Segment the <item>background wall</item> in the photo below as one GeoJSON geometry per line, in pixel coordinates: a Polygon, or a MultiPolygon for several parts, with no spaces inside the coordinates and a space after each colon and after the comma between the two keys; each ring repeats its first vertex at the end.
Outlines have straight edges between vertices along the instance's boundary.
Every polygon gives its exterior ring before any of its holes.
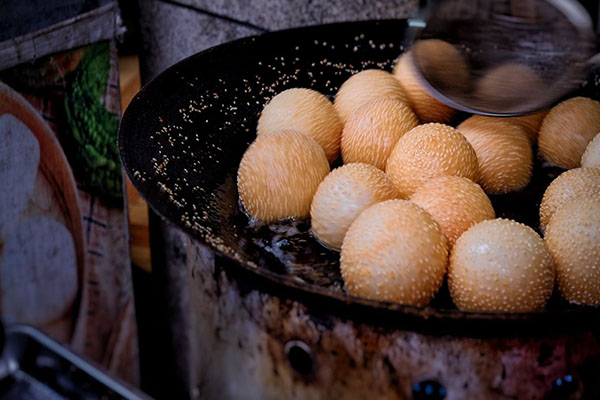
{"type": "Polygon", "coordinates": [[[192,54],[227,41],[268,31],[315,24],[356,20],[396,18],[405,18],[415,14],[419,4],[419,0],[382,0],[376,1],[360,0],[186,0],[152,0],[139,2],[140,14],[140,30],[143,45],[140,60],[142,81],[147,81],[172,64],[192,54]]]}

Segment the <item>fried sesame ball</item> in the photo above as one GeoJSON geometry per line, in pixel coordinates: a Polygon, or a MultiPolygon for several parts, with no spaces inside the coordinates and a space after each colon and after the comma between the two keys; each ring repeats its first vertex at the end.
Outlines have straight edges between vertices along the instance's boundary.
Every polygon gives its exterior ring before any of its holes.
{"type": "Polygon", "coordinates": [[[418,119],[408,106],[394,98],[378,98],[365,104],[353,114],[344,126],[341,143],[342,156],[344,163],[361,162],[371,164],[380,169],[384,169],[388,158],[394,146],[400,137],[419,124],[418,119]]]}
{"type": "Polygon", "coordinates": [[[512,220],[502,219],[495,219],[481,222],[473,226],[459,237],[451,253],[448,271],[448,282],[451,296],[458,309],[465,311],[498,312],[529,312],[542,310],[552,294],[555,280],[555,271],[552,258],[540,236],[531,228],[512,220]]]}
{"type": "Polygon", "coordinates": [[[408,105],[408,99],[402,86],[389,72],[376,69],[368,69],[353,75],[343,83],[337,93],[334,101],[334,105],[344,125],[356,110],[365,103],[377,98],[394,98],[408,105]]]}
{"type": "Polygon", "coordinates": [[[371,206],[361,213],[351,225],[344,239],[341,252],[340,267],[346,287],[352,295],[379,300],[421,306],[428,304],[440,288],[445,274],[447,261],[447,250],[440,228],[431,215],[411,202],[404,200],[389,200],[371,206]]]}
{"type": "Polygon", "coordinates": [[[600,102],[584,97],[575,97],[562,102],[551,109],[544,119],[539,134],[538,143],[540,155],[553,164],[566,169],[581,167],[581,158],[588,144],[600,130],[600,102]]]}
{"type": "Polygon", "coordinates": [[[342,123],[332,103],[323,95],[315,90],[303,88],[292,88],[284,91],[272,98],[262,111],[257,127],[257,136],[267,133],[278,132],[285,129],[291,129],[307,135],[314,139],[324,150],[329,162],[335,161],[339,154],[342,127],[342,123]]]}
{"type": "Polygon", "coordinates": [[[525,65],[516,63],[509,63],[492,68],[488,71],[477,81],[474,95],[481,103],[510,112],[520,109],[524,106],[528,108],[534,108],[539,106],[539,99],[544,97],[544,92],[548,89],[547,86],[534,70],[525,65]]]}
{"type": "Polygon", "coordinates": [[[477,182],[479,175],[477,156],[473,148],[461,133],[449,126],[435,123],[431,123],[418,126],[405,134],[398,141],[392,151],[386,165],[386,171],[403,197],[409,197],[423,184],[428,180],[437,176],[447,175],[462,176],[477,182]]]}
{"type": "Polygon", "coordinates": [[[554,213],[562,206],[575,198],[583,195],[600,196],[600,169],[594,168],[577,168],[563,172],[549,185],[544,194],[540,207],[540,228],[544,233],[546,227],[554,213]]]}
{"type": "Polygon", "coordinates": [[[581,166],[587,168],[600,168],[600,132],[594,138],[588,145],[582,157],[581,162],[581,166]]]}
{"type": "Polygon", "coordinates": [[[286,130],[278,132],[260,136],[251,144],[242,157],[238,171],[237,181],[240,198],[246,210],[251,217],[267,222],[272,222],[285,218],[304,218],[309,216],[312,198],[318,186],[329,172],[329,164],[322,148],[318,143],[308,136],[292,130],[286,130]]]}
{"type": "Polygon", "coordinates": [[[510,117],[504,119],[515,124],[521,128],[528,136],[532,145],[537,143],[540,128],[543,121],[545,117],[549,112],[548,108],[540,111],[533,113],[525,115],[510,117]]]}
{"type": "Polygon", "coordinates": [[[437,39],[427,39],[425,40],[418,40],[412,47],[410,51],[414,54],[418,61],[419,68],[424,76],[437,87],[443,87],[449,90],[467,91],[470,79],[470,71],[464,58],[458,49],[450,43],[437,39]]]}
{"type": "MultiPolygon", "coordinates": [[[[401,83],[408,96],[409,104],[423,123],[432,122],[447,123],[455,116],[456,110],[430,96],[424,89],[422,82],[412,59],[412,50],[401,55],[394,68],[393,74],[401,83]]],[[[424,61],[421,66],[427,70],[422,71],[432,77],[436,81],[461,87],[468,85],[469,74],[467,65],[462,56],[452,45],[443,41],[433,39],[420,41],[413,49],[421,52],[419,59],[424,61]]]]}
{"type": "Polygon", "coordinates": [[[454,176],[442,176],[431,179],[423,185],[411,196],[410,200],[431,214],[439,225],[445,237],[449,250],[453,247],[455,242],[461,234],[472,226],[484,220],[495,218],[495,213],[491,201],[479,185],[466,178],[454,176]]]}
{"type": "Polygon", "coordinates": [[[558,209],[551,218],[546,228],[545,241],[556,265],[558,288],[561,295],[567,300],[573,303],[596,306],[600,305],[600,197],[581,196],[572,200],[558,209]]]}
{"type": "Polygon", "coordinates": [[[321,182],[313,198],[311,209],[311,221],[313,233],[320,242],[333,249],[340,250],[346,232],[351,224],[361,212],[375,203],[400,197],[393,184],[384,172],[371,165],[362,163],[351,163],[335,169],[321,182]]]}
{"type": "Polygon", "coordinates": [[[464,121],[457,128],[466,138],[475,150],[479,164],[480,178],[479,182],[486,192],[492,194],[500,194],[521,189],[528,184],[532,176],[533,160],[533,154],[528,137],[522,129],[502,119],[477,116],[473,116],[464,121]]]}

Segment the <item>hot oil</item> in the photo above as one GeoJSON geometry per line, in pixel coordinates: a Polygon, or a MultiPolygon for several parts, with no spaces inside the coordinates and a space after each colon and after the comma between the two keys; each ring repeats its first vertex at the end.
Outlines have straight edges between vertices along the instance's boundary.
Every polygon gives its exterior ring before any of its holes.
{"type": "Polygon", "coordinates": [[[336,291],[343,291],[343,282],[339,267],[339,253],[322,246],[312,235],[310,227],[310,220],[300,220],[292,218],[269,224],[257,220],[251,217],[245,212],[242,203],[238,200],[238,212],[235,218],[245,231],[244,239],[240,242],[245,250],[255,254],[257,266],[291,275],[297,280],[329,288],[336,291]]]}

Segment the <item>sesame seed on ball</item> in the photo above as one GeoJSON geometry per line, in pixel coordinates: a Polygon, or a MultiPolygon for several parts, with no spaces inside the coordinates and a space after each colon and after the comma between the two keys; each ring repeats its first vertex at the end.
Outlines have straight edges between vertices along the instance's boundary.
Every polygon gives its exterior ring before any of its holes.
{"type": "Polygon", "coordinates": [[[581,160],[581,166],[587,168],[600,168],[600,132],[594,138],[587,146],[581,160]]]}
{"type": "Polygon", "coordinates": [[[543,99],[545,93],[548,89],[547,85],[533,69],[526,65],[517,63],[507,63],[490,69],[476,82],[475,87],[474,99],[482,104],[510,112],[516,111],[524,107],[532,109],[536,108],[540,106],[540,99],[543,99]]]}
{"type": "Polygon", "coordinates": [[[290,130],[286,130],[278,132],[260,136],[248,147],[241,160],[237,176],[238,189],[241,201],[249,215],[254,218],[267,222],[272,222],[285,218],[304,218],[309,216],[311,202],[319,184],[329,172],[329,164],[323,150],[316,141],[306,135],[290,130]]]}
{"type": "Polygon", "coordinates": [[[264,108],[258,121],[257,130],[257,135],[276,132],[286,129],[296,130],[313,138],[324,150],[329,162],[335,161],[339,154],[342,125],[341,121],[331,101],[322,94],[312,89],[300,88],[290,88],[278,94],[270,100],[264,108]]]}
{"type": "Polygon", "coordinates": [[[404,200],[388,200],[369,207],[359,215],[349,228],[344,239],[341,252],[340,267],[346,287],[352,295],[379,300],[419,306],[427,305],[438,291],[442,283],[446,271],[447,257],[447,250],[441,230],[431,215],[411,202],[404,200]]]}
{"type": "Polygon", "coordinates": [[[477,116],[473,116],[462,122],[457,128],[466,138],[473,147],[477,155],[479,166],[480,177],[479,182],[486,192],[492,194],[500,194],[518,190],[526,186],[531,180],[533,164],[533,154],[529,140],[525,132],[515,125],[502,119],[477,116]]]}
{"type": "Polygon", "coordinates": [[[600,169],[594,168],[578,168],[566,171],[553,180],[544,193],[540,207],[540,229],[544,232],[546,227],[552,216],[560,207],[575,198],[582,195],[600,196],[600,169]]]}
{"type": "Polygon", "coordinates": [[[334,100],[334,105],[344,125],[347,122],[355,111],[361,106],[366,103],[377,98],[394,98],[408,105],[408,100],[402,85],[387,71],[375,69],[368,69],[353,75],[345,81],[339,89],[334,100]]]}
{"type": "Polygon", "coordinates": [[[311,219],[312,231],[319,241],[331,248],[337,250],[341,248],[342,242],[348,228],[360,213],[375,203],[400,197],[393,184],[384,172],[373,166],[362,163],[350,163],[335,169],[321,182],[313,198],[311,209],[311,219]]]}
{"type": "Polygon", "coordinates": [[[442,176],[431,179],[423,185],[411,196],[410,200],[431,214],[438,223],[447,241],[448,248],[451,249],[460,235],[470,227],[484,220],[495,218],[495,213],[491,201],[479,185],[466,178],[454,176],[442,176]]]}
{"type": "Polygon", "coordinates": [[[415,127],[399,139],[392,151],[386,165],[386,172],[390,177],[403,197],[410,197],[420,186],[433,177],[445,175],[463,176],[476,182],[479,176],[479,170],[477,156],[473,148],[461,133],[449,126],[435,123],[430,123],[415,127]]]}
{"type": "Polygon", "coordinates": [[[379,98],[365,104],[353,114],[343,128],[341,144],[342,157],[345,163],[360,162],[371,164],[380,169],[384,169],[388,158],[394,146],[401,136],[419,124],[417,117],[407,105],[393,98],[379,98]]]}
{"type": "Polygon", "coordinates": [[[448,283],[452,299],[459,309],[465,311],[496,312],[529,312],[543,310],[552,293],[555,280],[555,271],[552,258],[540,236],[530,227],[508,219],[485,220],[472,227],[459,237],[451,253],[448,271],[448,283]]]}
{"type": "Polygon", "coordinates": [[[588,144],[600,130],[600,102],[584,97],[576,97],[564,101],[552,108],[543,121],[539,134],[538,143],[540,155],[553,164],[566,169],[581,167],[581,158],[588,144]]]}
{"type": "Polygon", "coordinates": [[[543,121],[545,117],[549,111],[548,109],[544,109],[537,112],[529,114],[512,117],[503,118],[503,119],[516,125],[520,127],[528,136],[532,145],[537,143],[540,128],[543,121]]]}
{"type": "Polygon", "coordinates": [[[422,40],[416,43],[414,48],[400,56],[393,71],[394,76],[399,80],[408,96],[409,104],[423,123],[432,122],[447,123],[455,116],[456,110],[430,96],[424,89],[412,59],[412,51],[419,51],[419,59],[424,62],[420,64],[429,78],[439,82],[446,86],[450,84],[462,89],[468,85],[469,73],[465,60],[457,49],[449,43],[435,39],[431,40],[422,40]]]}
{"type": "Polygon", "coordinates": [[[545,240],[556,266],[558,287],[559,293],[567,300],[573,303],[596,306],[600,305],[600,197],[581,196],[572,200],[557,210],[550,220],[546,229],[545,240]]]}

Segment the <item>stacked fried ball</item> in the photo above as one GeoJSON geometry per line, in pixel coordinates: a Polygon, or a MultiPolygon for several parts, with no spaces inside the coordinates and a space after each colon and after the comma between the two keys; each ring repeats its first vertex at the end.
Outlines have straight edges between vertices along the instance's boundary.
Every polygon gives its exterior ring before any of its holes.
{"type": "MultiPolygon", "coordinates": [[[[529,312],[543,310],[556,285],[561,296],[571,303],[600,306],[600,103],[580,96],[530,115],[508,118],[471,116],[452,128],[456,112],[428,95],[417,79],[407,53],[400,57],[393,74],[382,70],[366,70],[353,75],[340,88],[333,103],[327,97],[309,88],[287,89],[270,100],[259,117],[257,137],[244,154],[239,167],[237,181],[242,204],[249,216],[268,223],[288,218],[311,218],[312,234],[325,246],[340,252],[340,268],[347,291],[354,296],[420,306],[426,305],[434,298],[447,276],[451,298],[459,309],[467,311],[498,312],[529,312]],[[543,237],[530,227],[512,220],[497,218],[488,194],[499,195],[523,189],[531,181],[536,145],[541,158],[567,170],[548,186],[540,207],[540,227],[543,237]],[[330,172],[330,165],[341,159],[344,164],[330,172]]],[[[434,48],[468,71],[466,62],[452,45],[438,40],[419,45],[434,48]]]]}

